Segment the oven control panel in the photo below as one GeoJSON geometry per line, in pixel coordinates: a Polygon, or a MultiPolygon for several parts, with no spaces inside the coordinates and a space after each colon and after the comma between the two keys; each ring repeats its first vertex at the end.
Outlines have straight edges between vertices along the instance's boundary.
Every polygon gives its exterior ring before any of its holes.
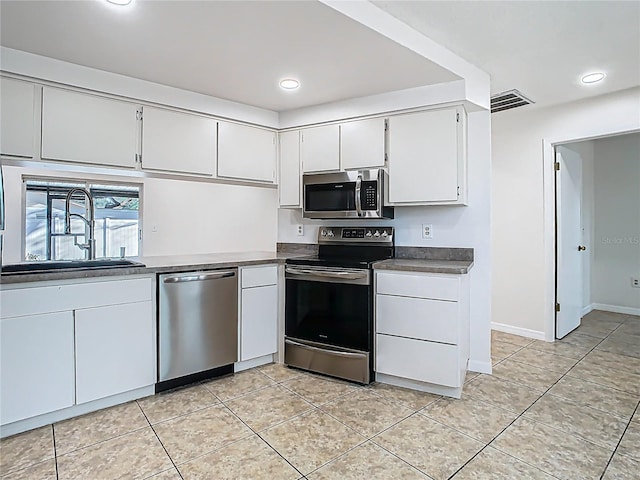
{"type": "Polygon", "coordinates": [[[351,243],[356,242],[393,244],[393,227],[319,227],[318,238],[319,243],[351,243]]]}

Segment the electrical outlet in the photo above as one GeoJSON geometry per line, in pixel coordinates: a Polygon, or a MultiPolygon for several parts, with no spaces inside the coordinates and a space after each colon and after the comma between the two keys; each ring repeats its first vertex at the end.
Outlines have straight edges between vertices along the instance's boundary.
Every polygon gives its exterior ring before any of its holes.
{"type": "Polygon", "coordinates": [[[297,234],[298,236],[302,236],[304,235],[304,231],[303,224],[297,224],[297,234]]]}
{"type": "Polygon", "coordinates": [[[422,238],[427,239],[432,239],[433,237],[433,231],[432,224],[422,224],[422,238]]]}
{"type": "Polygon", "coordinates": [[[635,277],[631,277],[631,286],[635,288],[640,288],[640,278],[635,277]]]}

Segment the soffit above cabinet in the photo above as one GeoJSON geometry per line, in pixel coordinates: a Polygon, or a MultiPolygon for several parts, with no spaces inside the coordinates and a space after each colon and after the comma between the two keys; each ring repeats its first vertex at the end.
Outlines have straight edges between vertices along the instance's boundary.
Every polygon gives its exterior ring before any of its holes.
{"type": "Polygon", "coordinates": [[[456,80],[458,76],[327,6],[317,1],[284,2],[272,1],[134,1],[128,7],[119,8],[102,1],[73,2],[57,1],[1,1],[0,43],[6,47],[276,111],[283,111],[330,102],[456,80]],[[282,91],[277,84],[284,77],[297,77],[302,83],[297,92],[282,91]]]}

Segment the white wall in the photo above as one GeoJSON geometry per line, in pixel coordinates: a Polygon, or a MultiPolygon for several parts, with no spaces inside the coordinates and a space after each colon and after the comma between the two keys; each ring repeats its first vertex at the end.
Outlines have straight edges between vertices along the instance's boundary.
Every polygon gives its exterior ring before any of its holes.
{"type": "Polygon", "coordinates": [[[6,209],[3,255],[3,263],[14,263],[22,261],[22,238],[23,220],[22,179],[24,175],[138,183],[142,186],[142,217],[143,233],[142,254],[146,256],[251,251],[274,251],[277,232],[277,190],[273,188],[220,184],[207,182],[153,178],[96,173],[99,169],[84,169],[72,166],[64,170],[60,166],[50,165],[40,168],[31,168],[3,165],[6,209]]]}
{"type": "Polygon", "coordinates": [[[547,268],[549,246],[546,236],[554,233],[545,230],[546,220],[553,213],[545,210],[545,169],[551,169],[550,165],[543,165],[543,140],[551,140],[557,143],[640,129],[640,88],[620,92],[547,108],[532,109],[525,107],[492,115],[492,252],[492,321],[497,324],[506,325],[521,333],[542,338],[549,333],[548,323],[552,321],[552,305],[546,300],[548,285],[554,284],[553,269],[547,268]]]}
{"type": "Polygon", "coordinates": [[[631,287],[631,277],[640,278],[640,134],[634,134],[594,140],[595,169],[594,174],[594,195],[595,196],[593,258],[592,298],[593,304],[607,305],[624,309],[636,309],[640,314],[640,289],[631,287]]]}
{"type": "MultiPolygon", "coordinates": [[[[470,278],[471,298],[471,368],[490,371],[491,270],[491,251],[490,236],[491,214],[491,149],[490,142],[491,118],[489,112],[481,111],[468,114],[468,168],[469,206],[459,206],[396,207],[394,220],[358,221],[358,225],[390,225],[396,228],[396,245],[410,246],[457,247],[474,247],[475,259],[470,278]],[[422,239],[421,226],[425,222],[433,225],[433,240],[422,239]]],[[[278,242],[316,242],[318,225],[353,225],[353,220],[334,221],[303,220],[299,210],[280,209],[278,215],[278,242]],[[297,236],[295,226],[301,222],[304,226],[304,237],[297,236]]]]}

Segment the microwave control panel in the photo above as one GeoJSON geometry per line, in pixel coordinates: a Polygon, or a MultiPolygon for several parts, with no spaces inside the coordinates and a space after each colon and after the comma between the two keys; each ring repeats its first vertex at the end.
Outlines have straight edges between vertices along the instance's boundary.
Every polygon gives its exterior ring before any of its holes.
{"type": "Polygon", "coordinates": [[[362,210],[371,210],[375,211],[378,207],[378,199],[377,182],[373,181],[363,181],[361,188],[361,198],[362,210]]]}

